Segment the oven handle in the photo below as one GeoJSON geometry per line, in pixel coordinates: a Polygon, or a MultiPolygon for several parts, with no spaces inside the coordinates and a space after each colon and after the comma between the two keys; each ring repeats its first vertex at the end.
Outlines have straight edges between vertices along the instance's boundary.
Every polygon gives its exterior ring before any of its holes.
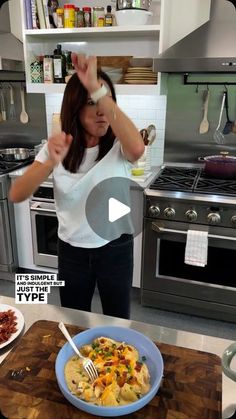
{"type": "MultiPolygon", "coordinates": [[[[156,223],[152,222],[152,230],[159,233],[163,232],[169,233],[173,233],[187,235],[187,231],[178,230],[172,229],[167,229],[163,227],[158,226],[156,223]]],[[[217,235],[208,234],[208,237],[211,238],[216,239],[227,240],[236,241],[236,237],[232,237],[217,235]]]]}
{"type": "Polygon", "coordinates": [[[36,212],[53,213],[55,214],[56,212],[55,208],[44,208],[40,207],[40,203],[36,202],[37,203],[34,203],[30,206],[30,210],[36,212]]]}

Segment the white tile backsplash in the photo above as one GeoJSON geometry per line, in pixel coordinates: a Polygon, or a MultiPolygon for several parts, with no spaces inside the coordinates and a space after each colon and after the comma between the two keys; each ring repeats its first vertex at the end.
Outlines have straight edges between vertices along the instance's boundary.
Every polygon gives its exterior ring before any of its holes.
{"type": "MultiPolygon", "coordinates": [[[[165,129],[166,107],[166,95],[159,96],[137,95],[133,96],[129,95],[117,95],[117,102],[123,111],[127,114],[137,127],[139,129],[146,128],[149,124],[154,124],[157,129],[157,137],[152,146],[151,158],[153,166],[159,165],[163,163],[165,129]]],[[[46,104],[47,126],[48,136],[50,136],[52,131],[52,113],[60,113],[61,105],[63,94],[45,94],[46,104]]]]}

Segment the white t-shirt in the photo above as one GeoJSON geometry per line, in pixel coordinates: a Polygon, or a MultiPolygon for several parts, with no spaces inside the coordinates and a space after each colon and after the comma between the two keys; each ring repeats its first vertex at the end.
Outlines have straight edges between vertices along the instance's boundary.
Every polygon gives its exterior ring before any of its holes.
{"type": "MultiPolygon", "coordinates": [[[[121,151],[121,146],[119,142],[115,141],[114,145],[108,153],[99,161],[95,161],[98,155],[99,147],[86,148],[84,157],[77,173],[72,173],[66,170],[61,163],[53,170],[54,193],[57,215],[59,224],[58,231],[58,235],[60,239],[76,247],[93,248],[100,247],[106,244],[110,241],[101,237],[93,231],[88,222],[86,216],[86,201],[93,188],[101,182],[106,179],[118,177],[130,178],[130,169],[133,165],[126,160],[121,151]]],[[[133,227],[131,217],[128,216],[124,217],[123,225],[115,223],[104,223],[104,229],[113,228],[109,236],[113,240],[120,237],[122,233],[133,234],[133,227]]],[[[48,159],[48,150],[46,143],[34,159],[42,163],[48,159]]],[[[102,220],[102,205],[98,202],[96,209],[99,223],[99,216],[102,220]]],[[[127,202],[128,190],[123,190],[124,198],[122,202],[127,202]]]]}

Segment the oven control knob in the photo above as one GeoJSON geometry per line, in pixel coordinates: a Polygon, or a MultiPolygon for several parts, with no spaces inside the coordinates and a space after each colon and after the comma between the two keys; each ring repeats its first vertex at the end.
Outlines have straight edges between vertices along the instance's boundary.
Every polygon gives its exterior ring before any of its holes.
{"type": "Polygon", "coordinates": [[[219,213],[210,213],[207,215],[207,219],[210,224],[219,224],[221,220],[221,217],[219,213]]]}
{"type": "Polygon", "coordinates": [[[158,207],[154,205],[150,206],[148,211],[150,216],[156,217],[160,214],[160,210],[159,207],[158,207]]]}
{"type": "Polygon", "coordinates": [[[197,219],[197,212],[194,210],[187,210],[185,214],[186,217],[188,221],[196,221],[197,219]]]}
{"type": "Polygon", "coordinates": [[[235,228],[236,226],[236,215],[234,215],[233,217],[232,215],[231,222],[235,228]]]}
{"type": "Polygon", "coordinates": [[[175,210],[173,208],[169,207],[168,207],[164,210],[164,214],[166,218],[173,218],[175,215],[175,210]]]}

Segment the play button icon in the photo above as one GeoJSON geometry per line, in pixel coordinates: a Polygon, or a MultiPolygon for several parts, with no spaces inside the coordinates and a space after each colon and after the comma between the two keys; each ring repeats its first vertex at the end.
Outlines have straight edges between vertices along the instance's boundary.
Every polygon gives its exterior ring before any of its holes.
{"type": "Polygon", "coordinates": [[[109,201],[109,212],[108,210],[109,217],[109,221],[112,222],[113,222],[126,215],[130,213],[130,207],[129,207],[121,202],[114,198],[110,198],[109,201]]]}
{"type": "Polygon", "coordinates": [[[86,201],[85,209],[87,221],[90,227],[97,235],[106,240],[110,241],[114,240],[124,234],[133,234],[134,237],[142,231],[143,213],[143,194],[139,184],[128,178],[120,177],[112,177],[99,182],[90,192],[86,201]]]}

